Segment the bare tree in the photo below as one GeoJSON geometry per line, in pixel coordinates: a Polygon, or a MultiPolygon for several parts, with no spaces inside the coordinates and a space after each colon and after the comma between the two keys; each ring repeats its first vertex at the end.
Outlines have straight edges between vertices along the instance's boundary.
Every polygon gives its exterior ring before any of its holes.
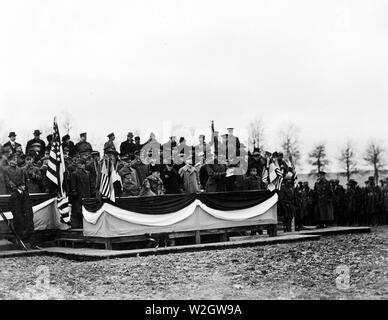
{"type": "Polygon", "coordinates": [[[299,146],[299,128],[297,127],[293,124],[288,124],[287,126],[280,131],[281,147],[285,157],[291,161],[295,166],[298,165],[301,157],[301,154],[299,146]]]}
{"type": "Polygon", "coordinates": [[[256,118],[250,123],[249,124],[248,128],[249,136],[248,143],[254,147],[254,148],[258,148],[262,151],[264,151],[265,147],[265,139],[264,141],[265,135],[265,128],[264,123],[262,118],[256,118]]]}
{"type": "Polygon", "coordinates": [[[384,169],[382,168],[386,165],[385,164],[383,160],[383,155],[385,151],[376,141],[371,141],[368,146],[366,151],[365,154],[364,160],[369,164],[373,166],[374,172],[375,183],[377,184],[379,179],[379,170],[384,169]]]}
{"type": "Polygon", "coordinates": [[[351,177],[351,175],[357,172],[357,161],[356,163],[353,147],[350,141],[348,141],[346,145],[341,151],[340,157],[338,158],[339,162],[343,165],[347,179],[347,181],[349,181],[351,177]]]}
{"type": "Polygon", "coordinates": [[[324,143],[321,143],[317,145],[316,146],[309,154],[310,159],[308,160],[309,164],[310,164],[317,167],[318,172],[324,169],[329,163],[328,159],[327,161],[326,147],[324,143]]]}

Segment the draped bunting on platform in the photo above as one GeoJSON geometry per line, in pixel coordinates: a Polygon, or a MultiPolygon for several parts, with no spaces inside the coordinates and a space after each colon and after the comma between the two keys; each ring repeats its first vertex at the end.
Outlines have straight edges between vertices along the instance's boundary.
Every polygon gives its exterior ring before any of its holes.
{"type": "MultiPolygon", "coordinates": [[[[34,227],[35,231],[54,229],[67,230],[69,227],[61,222],[61,214],[58,208],[57,202],[57,198],[52,198],[34,206],[33,207],[33,211],[34,217],[33,215],[34,227]]],[[[13,216],[11,212],[7,211],[8,212],[4,212],[7,219],[12,220],[13,216]]],[[[3,220],[0,216],[0,223],[3,220]]]]}
{"type": "MultiPolygon", "coordinates": [[[[199,197],[185,207],[172,213],[162,214],[144,214],[124,209],[109,203],[104,203],[94,212],[88,210],[91,206],[85,206],[83,211],[84,219],[87,223],[96,224],[98,220],[104,213],[123,221],[139,225],[156,227],[157,226],[170,226],[190,217],[194,212],[197,206],[199,207],[208,214],[218,219],[232,221],[242,221],[257,217],[265,213],[277,203],[278,197],[277,193],[266,193],[266,197],[260,197],[260,200],[255,201],[258,203],[247,208],[247,204],[241,203],[240,206],[243,209],[238,209],[238,205],[236,203],[233,210],[227,210],[229,211],[215,209],[208,206],[201,201],[203,198],[199,197]]],[[[252,199],[250,199],[249,203],[254,203],[252,199]]],[[[154,207],[155,211],[158,207],[154,207]]],[[[212,203],[210,200],[208,203],[212,203]]]]}
{"type": "Polygon", "coordinates": [[[176,212],[188,206],[197,199],[208,207],[216,210],[231,211],[249,208],[259,204],[269,199],[274,193],[267,191],[246,191],[242,192],[203,193],[165,195],[148,197],[139,197],[117,198],[115,204],[107,199],[102,202],[95,199],[84,199],[83,203],[86,210],[90,212],[97,212],[105,203],[113,205],[118,208],[137,213],[154,215],[165,214],[176,212]]]}

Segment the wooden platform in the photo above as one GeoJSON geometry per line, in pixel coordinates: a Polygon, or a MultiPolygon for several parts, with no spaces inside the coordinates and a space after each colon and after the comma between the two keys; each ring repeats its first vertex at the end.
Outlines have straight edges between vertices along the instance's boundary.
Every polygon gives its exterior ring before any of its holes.
{"type": "Polygon", "coordinates": [[[295,232],[292,234],[313,235],[319,235],[323,236],[336,235],[342,234],[357,233],[368,233],[372,232],[370,227],[345,227],[337,226],[335,227],[321,228],[317,229],[317,228],[313,229],[303,230],[295,232]]]}
{"type": "Polygon", "coordinates": [[[107,250],[112,250],[114,246],[121,244],[137,244],[145,248],[150,241],[150,238],[160,239],[162,238],[168,241],[168,246],[175,246],[182,239],[192,239],[191,243],[199,244],[205,242],[210,238],[215,240],[211,242],[223,242],[228,241],[230,235],[237,235],[236,234],[244,235],[252,230],[264,230],[267,235],[276,236],[277,233],[276,226],[272,225],[267,226],[247,226],[222,229],[203,230],[179,232],[174,232],[159,234],[142,235],[138,236],[118,237],[102,238],[104,237],[87,237],[83,236],[82,229],[73,229],[59,232],[56,242],[57,246],[69,247],[73,248],[82,247],[87,247],[92,248],[98,246],[102,246],[107,250]]]}
{"type": "Polygon", "coordinates": [[[212,243],[202,244],[185,245],[179,246],[143,249],[123,250],[90,249],[88,248],[73,248],[53,247],[44,249],[45,254],[52,255],[75,260],[95,260],[141,256],[178,253],[194,251],[217,250],[239,247],[248,247],[268,245],[282,243],[319,240],[321,236],[315,235],[282,235],[284,236],[270,237],[266,237],[264,236],[258,239],[237,241],[232,241],[212,243]]]}

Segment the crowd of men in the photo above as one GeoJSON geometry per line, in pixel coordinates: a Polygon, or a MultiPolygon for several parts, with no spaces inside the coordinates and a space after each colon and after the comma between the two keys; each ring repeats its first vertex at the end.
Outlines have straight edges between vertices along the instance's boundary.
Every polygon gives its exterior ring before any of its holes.
{"type": "MultiPolygon", "coordinates": [[[[319,172],[317,181],[311,190],[307,182],[297,182],[294,168],[281,152],[269,153],[256,148],[251,152],[247,152],[245,147],[233,133],[233,128],[228,128],[226,134],[221,135],[216,131],[212,131],[212,135],[207,143],[204,135],[200,135],[197,145],[189,146],[183,136],[178,139],[173,135],[165,144],[159,144],[153,133],[145,143],[141,143],[140,138],[129,132],[125,141],[116,147],[114,132],[110,133],[104,147],[103,155],[93,149],[92,145],[87,141],[87,133],[81,133],[78,143],[72,142],[69,135],[63,136],[61,140],[66,168],[67,191],[72,208],[71,223],[73,228],[82,227],[82,198],[101,197],[101,173],[103,164],[108,164],[108,169],[116,171],[120,177],[121,182],[115,185],[115,196],[150,196],[166,194],[252,190],[266,190],[268,186],[268,168],[271,163],[275,163],[281,174],[283,181],[279,196],[279,214],[284,220],[285,231],[291,231],[291,222],[294,217],[296,229],[301,229],[303,224],[317,224],[322,227],[332,223],[343,224],[381,224],[387,222],[388,208],[388,180],[383,181],[381,186],[375,186],[373,177],[368,180],[365,188],[360,188],[354,180],[349,181],[346,189],[336,181],[327,181],[324,172],[319,172]]],[[[16,132],[9,132],[9,141],[0,146],[0,194],[11,194],[14,211],[26,212],[20,205],[30,206],[28,193],[56,193],[56,187],[46,175],[53,141],[53,135],[46,136],[47,142],[43,141],[39,130],[34,130],[32,139],[28,141],[25,150],[16,140],[16,132]]]]}
{"type": "Polygon", "coordinates": [[[300,181],[295,184],[290,177],[285,179],[280,193],[279,204],[279,210],[284,218],[285,231],[290,231],[291,227],[291,219],[295,217],[295,226],[296,230],[303,229],[303,225],[317,225],[322,228],[330,224],[334,225],[349,226],[382,225],[388,223],[388,178],[380,181],[380,185],[376,185],[374,176],[369,177],[364,186],[359,186],[357,181],[350,178],[345,187],[340,184],[339,180],[327,180],[325,171],[321,171],[318,175],[318,179],[313,188],[310,188],[309,183],[300,181]]]}

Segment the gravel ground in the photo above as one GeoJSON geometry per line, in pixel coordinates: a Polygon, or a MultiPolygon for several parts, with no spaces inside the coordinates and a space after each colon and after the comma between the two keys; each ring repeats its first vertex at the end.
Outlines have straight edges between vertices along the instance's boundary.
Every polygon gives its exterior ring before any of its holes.
{"type": "Polygon", "coordinates": [[[25,257],[0,259],[0,299],[388,299],[388,227],[379,227],[370,234],[360,234],[325,237],[318,241],[284,244],[250,248],[239,248],[222,250],[106,260],[94,262],[77,262],[55,257],[25,257]],[[345,273],[339,274],[342,269],[345,273]]]}

